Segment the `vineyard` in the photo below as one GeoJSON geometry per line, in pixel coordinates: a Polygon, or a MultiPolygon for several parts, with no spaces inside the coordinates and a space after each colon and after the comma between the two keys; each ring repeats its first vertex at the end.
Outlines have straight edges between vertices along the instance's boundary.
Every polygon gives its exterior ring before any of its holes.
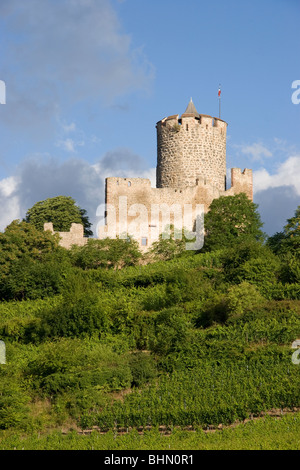
{"type": "Polygon", "coordinates": [[[204,428],[221,424],[227,425],[236,421],[243,421],[251,415],[257,416],[263,412],[273,408],[287,408],[292,409],[300,404],[300,372],[298,367],[291,368],[289,358],[285,360],[277,363],[266,361],[262,364],[226,364],[201,363],[198,369],[191,371],[174,373],[169,376],[163,376],[157,383],[142,391],[138,390],[126,396],[123,402],[115,402],[112,407],[107,407],[98,414],[93,415],[91,422],[88,418],[82,417],[81,426],[97,425],[102,429],[110,429],[115,426],[128,427],[169,425],[167,426],[200,426],[204,428]]]}
{"type": "Polygon", "coordinates": [[[105,253],[105,264],[95,267],[98,254],[95,243],[69,251],[57,248],[51,254],[47,240],[47,252],[35,260],[36,252],[28,256],[31,261],[27,264],[20,259],[11,263],[11,255],[7,253],[7,240],[2,253],[2,275],[0,313],[0,338],[6,345],[6,363],[0,365],[0,448],[133,448],[223,448],[298,448],[300,393],[300,365],[292,361],[292,344],[300,335],[300,273],[297,249],[280,254],[278,247],[251,240],[206,252],[168,252],[167,259],[134,260],[127,251],[132,249],[129,243],[117,239],[105,253]],[[125,260],[122,268],[115,268],[114,259],[125,260]],[[15,263],[22,265],[22,270],[16,271],[15,263]],[[273,410],[279,410],[280,416],[272,416],[273,410]]]}

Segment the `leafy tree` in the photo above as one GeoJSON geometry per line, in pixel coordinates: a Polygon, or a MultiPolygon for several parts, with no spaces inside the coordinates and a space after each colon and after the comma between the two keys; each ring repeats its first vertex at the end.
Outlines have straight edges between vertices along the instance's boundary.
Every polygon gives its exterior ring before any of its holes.
{"type": "Polygon", "coordinates": [[[74,246],[71,250],[71,255],[73,258],[75,265],[83,269],[96,269],[100,267],[117,269],[123,267],[136,265],[142,255],[139,249],[138,244],[135,240],[131,239],[118,239],[120,238],[112,239],[107,238],[102,240],[98,239],[90,239],[86,245],[82,247],[74,246]]]}
{"type": "Polygon", "coordinates": [[[272,236],[268,237],[267,241],[266,239],[266,244],[275,254],[279,254],[282,248],[282,244],[286,239],[286,237],[283,231],[281,232],[277,232],[272,236]]]}
{"type": "Polygon", "coordinates": [[[253,240],[245,240],[238,245],[225,249],[221,257],[224,270],[225,278],[229,283],[239,283],[246,280],[255,284],[260,285],[264,282],[275,282],[277,274],[279,270],[279,260],[269,247],[253,240]]]}
{"type": "MultiPolygon", "coordinates": [[[[172,225],[166,227],[164,232],[159,235],[158,241],[154,242],[151,247],[150,252],[153,256],[155,260],[161,260],[166,261],[185,254],[190,254],[190,251],[187,252],[186,247],[186,243],[191,242],[191,240],[189,240],[185,237],[185,233],[182,233],[172,225]]],[[[182,232],[186,232],[183,229],[182,232]]]]}
{"type": "Polygon", "coordinates": [[[282,282],[287,283],[299,283],[300,279],[300,206],[298,206],[295,212],[294,217],[287,219],[287,222],[283,229],[283,231],[275,233],[273,236],[269,237],[266,243],[274,253],[278,255],[281,260],[282,265],[281,278],[282,282]]]}
{"type": "Polygon", "coordinates": [[[91,283],[80,272],[69,276],[65,282],[61,302],[53,308],[51,308],[43,313],[41,324],[37,326],[38,331],[34,332],[42,339],[48,337],[52,338],[57,337],[90,337],[95,333],[100,334],[108,328],[108,320],[105,312],[99,301],[99,296],[97,288],[91,283]]]}
{"type": "Polygon", "coordinates": [[[266,243],[276,254],[286,255],[289,252],[295,254],[299,257],[300,253],[300,206],[298,206],[295,212],[294,217],[287,219],[286,224],[281,232],[276,232],[273,236],[269,237],[266,243]]]}
{"type": "Polygon", "coordinates": [[[287,223],[284,228],[284,232],[287,238],[295,239],[296,242],[300,244],[300,206],[298,206],[295,212],[295,214],[293,218],[287,219],[287,223]]]}
{"type": "Polygon", "coordinates": [[[30,209],[27,212],[25,221],[33,225],[38,229],[42,231],[45,223],[52,222],[55,231],[69,231],[72,223],[83,223],[85,236],[92,236],[93,232],[90,230],[91,224],[88,219],[88,217],[85,209],[82,209],[76,205],[73,198],[66,196],[58,196],[53,198],[49,198],[43,201],[38,202],[30,209]]]}
{"type": "Polygon", "coordinates": [[[21,386],[17,382],[6,375],[2,374],[0,376],[0,429],[8,429],[13,427],[18,428],[26,427],[30,421],[29,411],[29,407],[28,405],[30,397],[23,391],[21,386]]]}
{"type": "Polygon", "coordinates": [[[265,235],[261,230],[262,224],[259,213],[257,211],[258,206],[251,201],[244,193],[233,196],[223,196],[215,200],[211,203],[209,212],[205,216],[204,228],[206,233],[204,245],[204,251],[210,251],[229,247],[238,242],[248,240],[264,241],[265,235]]]}
{"type": "Polygon", "coordinates": [[[227,302],[228,318],[235,318],[241,316],[244,312],[254,310],[259,308],[266,302],[264,298],[260,293],[258,289],[253,285],[246,281],[242,281],[240,285],[234,285],[229,288],[227,296],[227,302]]]}
{"type": "Polygon", "coordinates": [[[15,220],[5,229],[4,233],[0,233],[0,298],[4,300],[32,298],[40,298],[60,292],[61,279],[64,275],[65,270],[70,267],[70,262],[68,258],[68,254],[59,246],[59,236],[48,231],[42,232],[37,229],[32,225],[23,221],[15,220]]]}
{"type": "Polygon", "coordinates": [[[59,249],[59,239],[58,235],[52,235],[49,231],[41,232],[29,223],[23,221],[15,220],[5,229],[4,233],[0,233],[0,270],[1,274],[0,279],[8,273],[12,264],[18,260],[27,256],[37,261],[41,261],[45,255],[59,249]]]}
{"type": "Polygon", "coordinates": [[[129,363],[132,375],[133,380],[132,381],[132,386],[139,387],[150,381],[157,376],[157,372],[155,362],[152,356],[144,352],[139,351],[131,354],[130,356],[129,363]]]}
{"type": "Polygon", "coordinates": [[[58,294],[62,291],[64,281],[72,267],[67,257],[56,254],[45,257],[41,263],[25,255],[11,265],[9,272],[3,281],[0,287],[0,297],[6,300],[16,300],[46,298],[58,294]]]}

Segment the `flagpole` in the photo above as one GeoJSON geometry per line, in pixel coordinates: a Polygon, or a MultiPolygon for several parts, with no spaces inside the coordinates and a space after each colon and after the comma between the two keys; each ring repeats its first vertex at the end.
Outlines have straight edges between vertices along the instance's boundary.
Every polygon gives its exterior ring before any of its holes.
{"type": "Polygon", "coordinates": [[[219,118],[221,118],[221,85],[219,85],[218,95],[219,97],[219,118]]]}

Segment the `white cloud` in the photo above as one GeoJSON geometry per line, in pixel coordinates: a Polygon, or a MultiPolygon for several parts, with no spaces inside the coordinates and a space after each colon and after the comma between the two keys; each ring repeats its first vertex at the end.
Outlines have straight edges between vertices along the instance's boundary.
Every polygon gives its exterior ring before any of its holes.
{"type": "Polygon", "coordinates": [[[76,124],[73,122],[69,124],[65,123],[62,123],[62,127],[64,132],[67,133],[74,132],[76,129],[76,124]]]}
{"type": "Polygon", "coordinates": [[[254,192],[254,202],[258,204],[258,208],[261,215],[261,218],[264,223],[264,230],[269,235],[282,231],[286,223],[287,219],[293,216],[294,212],[300,203],[300,154],[289,157],[277,167],[276,171],[272,173],[263,168],[253,172],[254,192]]]}
{"type": "Polygon", "coordinates": [[[17,177],[9,177],[0,181],[0,205],[1,209],[0,214],[0,228],[1,230],[7,226],[12,220],[20,218],[20,203],[18,195],[15,193],[18,187],[19,181],[17,177]]]}
{"type": "Polygon", "coordinates": [[[75,153],[76,151],[76,147],[80,146],[80,147],[84,146],[84,141],[77,141],[77,142],[70,138],[66,138],[68,139],[58,141],[56,145],[66,151],[71,153],[75,153]]]}
{"type": "Polygon", "coordinates": [[[266,158],[272,157],[272,153],[266,146],[261,143],[254,143],[250,145],[235,145],[234,147],[239,148],[240,152],[246,155],[250,155],[251,158],[256,161],[262,161],[264,157],[268,157],[266,158]]]}
{"type": "Polygon", "coordinates": [[[278,167],[275,173],[271,174],[264,168],[253,172],[254,187],[254,191],[257,192],[271,188],[286,186],[291,186],[295,190],[298,195],[300,195],[300,155],[296,155],[290,157],[278,167]]]}
{"type": "Polygon", "coordinates": [[[0,181],[0,196],[4,197],[8,197],[11,196],[16,189],[18,184],[18,182],[17,178],[13,177],[9,177],[0,181]]]}
{"type": "Polygon", "coordinates": [[[59,141],[57,144],[57,146],[69,152],[75,152],[75,145],[73,140],[69,138],[62,141],[59,141]]]}
{"type": "Polygon", "coordinates": [[[61,163],[50,157],[46,159],[44,155],[37,155],[25,161],[19,166],[15,175],[0,181],[0,204],[3,209],[0,213],[0,231],[4,229],[12,220],[25,218],[27,210],[37,202],[52,197],[63,195],[73,197],[79,206],[86,209],[91,223],[95,226],[97,222],[96,212],[99,205],[105,203],[105,178],[110,176],[131,177],[140,177],[150,179],[153,186],[155,186],[155,169],[149,169],[145,160],[128,149],[117,149],[107,153],[95,164],[91,164],[79,158],[71,158],[61,163]]]}

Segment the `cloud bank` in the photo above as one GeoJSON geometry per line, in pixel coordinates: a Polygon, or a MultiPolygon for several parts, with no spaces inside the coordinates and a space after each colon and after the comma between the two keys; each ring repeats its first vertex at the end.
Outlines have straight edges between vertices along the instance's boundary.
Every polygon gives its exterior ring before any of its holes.
{"type": "MultiPolygon", "coordinates": [[[[0,230],[3,230],[13,219],[22,219],[29,208],[39,201],[60,195],[72,196],[78,205],[86,210],[95,230],[97,222],[97,207],[105,203],[105,178],[110,176],[150,178],[153,187],[155,187],[156,168],[148,168],[147,162],[141,157],[133,153],[130,149],[118,148],[106,153],[97,163],[91,164],[83,159],[76,157],[70,158],[63,162],[49,156],[38,155],[25,160],[17,169],[15,174],[0,181],[0,204],[3,209],[0,213],[0,230]]],[[[264,168],[253,172],[254,184],[254,202],[258,204],[265,231],[269,236],[283,229],[287,219],[293,216],[294,212],[300,203],[300,180],[298,176],[300,172],[300,155],[296,155],[289,158],[278,167],[276,172],[270,173],[264,168]]]]}
{"type": "Polygon", "coordinates": [[[50,157],[36,156],[26,160],[19,166],[15,175],[0,181],[0,206],[5,209],[0,211],[0,228],[1,232],[12,220],[25,218],[27,210],[37,202],[52,197],[61,195],[73,197],[80,207],[86,209],[94,231],[98,221],[96,215],[97,207],[105,202],[105,178],[110,176],[131,177],[140,177],[149,178],[155,187],[155,169],[149,169],[144,159],[128,150],[120,148],[107,153],[96,164],[91,164],[80,158],[71,158],[62,163],[50,157]]]}
{"type": "Polygon", "coordinates": [[[254,188],[254,200],[259,206],[259,210],[261,217],[265,224],[264,229],[270,236],[277,232],[282,231],[287,219],[293,216],[296,209],[300,204],[300,154],[290,157],[278,166],[276,172],[272,173],[263,168],[253,172],[254,188]]]}

